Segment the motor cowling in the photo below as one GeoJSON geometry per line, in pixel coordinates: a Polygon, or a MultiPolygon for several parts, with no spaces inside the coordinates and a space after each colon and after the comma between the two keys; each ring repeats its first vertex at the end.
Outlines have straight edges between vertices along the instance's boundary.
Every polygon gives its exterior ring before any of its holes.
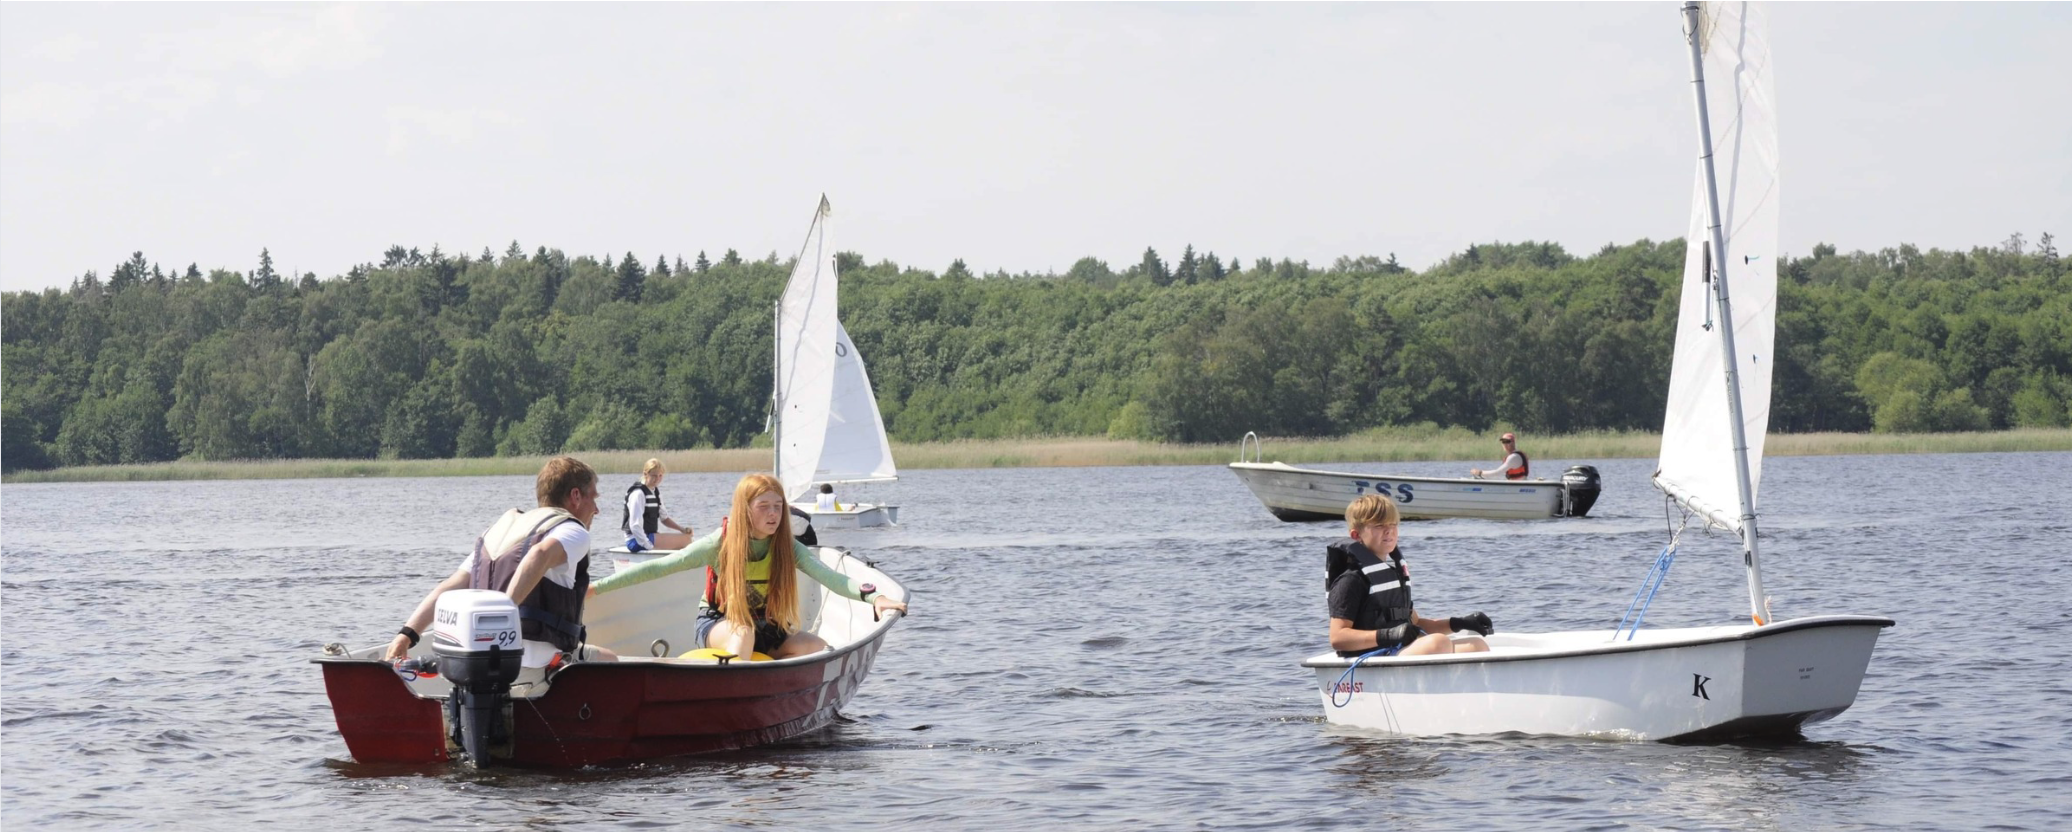
{"type": "Polygon", "coordinates": [[[524,652],[521,639],[519,607],[504,593],[490,590],[453,590],[442,594],[436,604],[432,640],[440,672],[455,686],[447,705],[452,737],[477,767],[489,764],[493,747],[509,744],[504,715],[508,711],[510,687],[520,673],[524,652]]]}
{"type": "Polygon", "coordinates": [[[1596,467],[1588,465],[1575,465],[1567,469],[1561,477],[1566,508],[1565,515],[1573,517],[1585,517],[1601,493],[1601,479],[1596,467]]]}

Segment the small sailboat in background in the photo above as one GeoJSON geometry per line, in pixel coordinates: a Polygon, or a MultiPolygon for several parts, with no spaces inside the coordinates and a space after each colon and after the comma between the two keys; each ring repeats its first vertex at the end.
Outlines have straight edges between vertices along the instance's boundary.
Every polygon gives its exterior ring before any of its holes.
{"type": "Polygon", "coordinates": [[[1409,735],[1526,733],[1665,740],[1796,733],[1802,725],[1828,719],[1853,705],[1879,635],[1894,620],[1879,616],[1823,615],[1773,622],[1761,582],[1755,503],[1770,392],[1770,357],[1774,331],[1778,207],[1777,142],[1767,24],[1763,10],[1746,2],[1682,6],[1691,60],[1701,147],[1657,487],[1701,525],[1727,530],[1739,539],[1747,574],[1751,624],[1640,630],[1645,604],[1672,561],[1682,530],[1672,537],[1628,611],[1633,627],[1598,631],[1490,635],[1488,652],[1406,657],[1346,658],[1330,652],[1310,659],[1329,722],[1409,735]]]}
{"type": "Polygon", "coordinates": [[[839,319],[836,252],[826,239],[832,207],[823,195],[785,290],[776,305],[773,380],[773,469],[794,508],[810,514],[815,529],[838,529],[893,525],[899,520],[897,505],[837,501],[833,508],[821,507],[815,499],[820,485],[896,482],[897,472],[882,419],[862,358],[839,319]]]}

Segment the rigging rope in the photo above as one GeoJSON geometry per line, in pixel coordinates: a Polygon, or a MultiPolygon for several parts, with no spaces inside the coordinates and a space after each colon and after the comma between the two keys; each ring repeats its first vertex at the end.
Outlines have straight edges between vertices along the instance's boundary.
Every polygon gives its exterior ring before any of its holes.
{"type": "Polygon", "coordinates": [[[1671,539],[1658,555],[1614,632],[1612,641],[1618,641],[1621,632],[1625,632],[1627,641],[1631,641],[1636,635],[1642,624],[1646,611],[1664,581],[1674,561],[1681,535],[1688,526],[1689,512],[1684,510],[1680,523],[1672,533],[1671,539]],[[1632,629],[1627,631],[1626,626],[1629,618],[1632,622],[1632,629]]]}
{"type": "MultiPolygon", "coordinates": [[[[1377,648],[1362,654],[1355,658],[1332,686],[1330,702],[1334,708],[1343,708],[1350,704],[1353,695],[1352,678],[1359,665],[1370,657],[1393,655],[1400,651],[1401,645],[1387,648],[1377,648]],[[1341,690],[1344,694],[1344,701],[1338,700],[1341,690]]],[[[1376,693],[1380,698],[1384,719],[1390,731],[1397,731],[1397,721],[1388,697],[1385,692],[1377,689],[1376,693]]]]}

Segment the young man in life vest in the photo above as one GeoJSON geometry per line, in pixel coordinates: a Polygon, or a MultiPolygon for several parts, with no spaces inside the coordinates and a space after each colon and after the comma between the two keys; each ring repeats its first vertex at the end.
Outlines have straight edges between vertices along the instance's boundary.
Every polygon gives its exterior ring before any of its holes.
{"type": "Polygon", "coordinates": [[[617,661],[617,656],[607,649],[583,643],[582,610],[590,580],[588,572],[589,524],[598,512],[597,476],[589,466],[570,456],[549,459],[536,477],[536,508],[531,511],[508,510],[481,538],[455,571],[425,596],[389,646],[385,657],[392,662],[404,658],[429,626],[439,597],[451,589],[486,589],[506,592],[519,606],[525,654],[520,664],[529,671],[547,667],[559,654],[568,653],[585,660],[617,661]]]}
{"type": "Polygon", "coordinates": [[[1529,460],[1524,454],[1515,449],[1515,437],[1513,433],[1506,432],[1501,435],[1500,440],[1505,456],[1496,469],[1471,469],[1471,476],[1479,478],[1501,474],[1507,480],[1520,480],[1529,477],[1529,460]]]}
{"type": "Polygon", "coordinates": [[[1472,630],[1484,637],[1495,631],[1488,616],[1480,612],[1444,619],[1419,618],[1412,604],[1408,573],[1397,544],[1399,508],[1386,496],[1369,494],[1354,500],[1345,513],[1351,539],[1335,541],[1327,547],[1327,575],[1330,645],[1340,656],[1353,657],[1379,650],[1385,655],[1443,654],[1488,651],[1487,642],[1478,637],[1451,638],[1450,634],[1472,630]]]}

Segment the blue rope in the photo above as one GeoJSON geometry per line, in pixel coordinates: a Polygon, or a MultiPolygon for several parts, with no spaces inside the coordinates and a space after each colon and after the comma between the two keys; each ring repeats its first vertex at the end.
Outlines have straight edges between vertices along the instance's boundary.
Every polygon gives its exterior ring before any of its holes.
{"type": "Polygon", "coordinates": [[[1658,556],[1634,597],[1614,634],[1614,641],[1618,640],[1619,633],[1626,632],[1626,640],[1631,641],[1640,628],[1646,611],[1666,577],[1675,559],[1676,543],[1673,539],[1658,556]],[[1630,632],[1625,631],[1629,617],[1633,625],[1630,632]]]}
{"type": "Polygon", "coordinates": [[[1334,707],[1341,708],[1350,703],[1352,695],[1350,679],[1360,664],[1370,657],[1393,655],[1401,649],[1401,645],[1391,647],[1374,649],[1356,657],[1333,685],[1331,702],[1334,707]],[[1342,688],[1345,694],[1345,701],[1339,701],[1338,695],[1342,688]]]}

